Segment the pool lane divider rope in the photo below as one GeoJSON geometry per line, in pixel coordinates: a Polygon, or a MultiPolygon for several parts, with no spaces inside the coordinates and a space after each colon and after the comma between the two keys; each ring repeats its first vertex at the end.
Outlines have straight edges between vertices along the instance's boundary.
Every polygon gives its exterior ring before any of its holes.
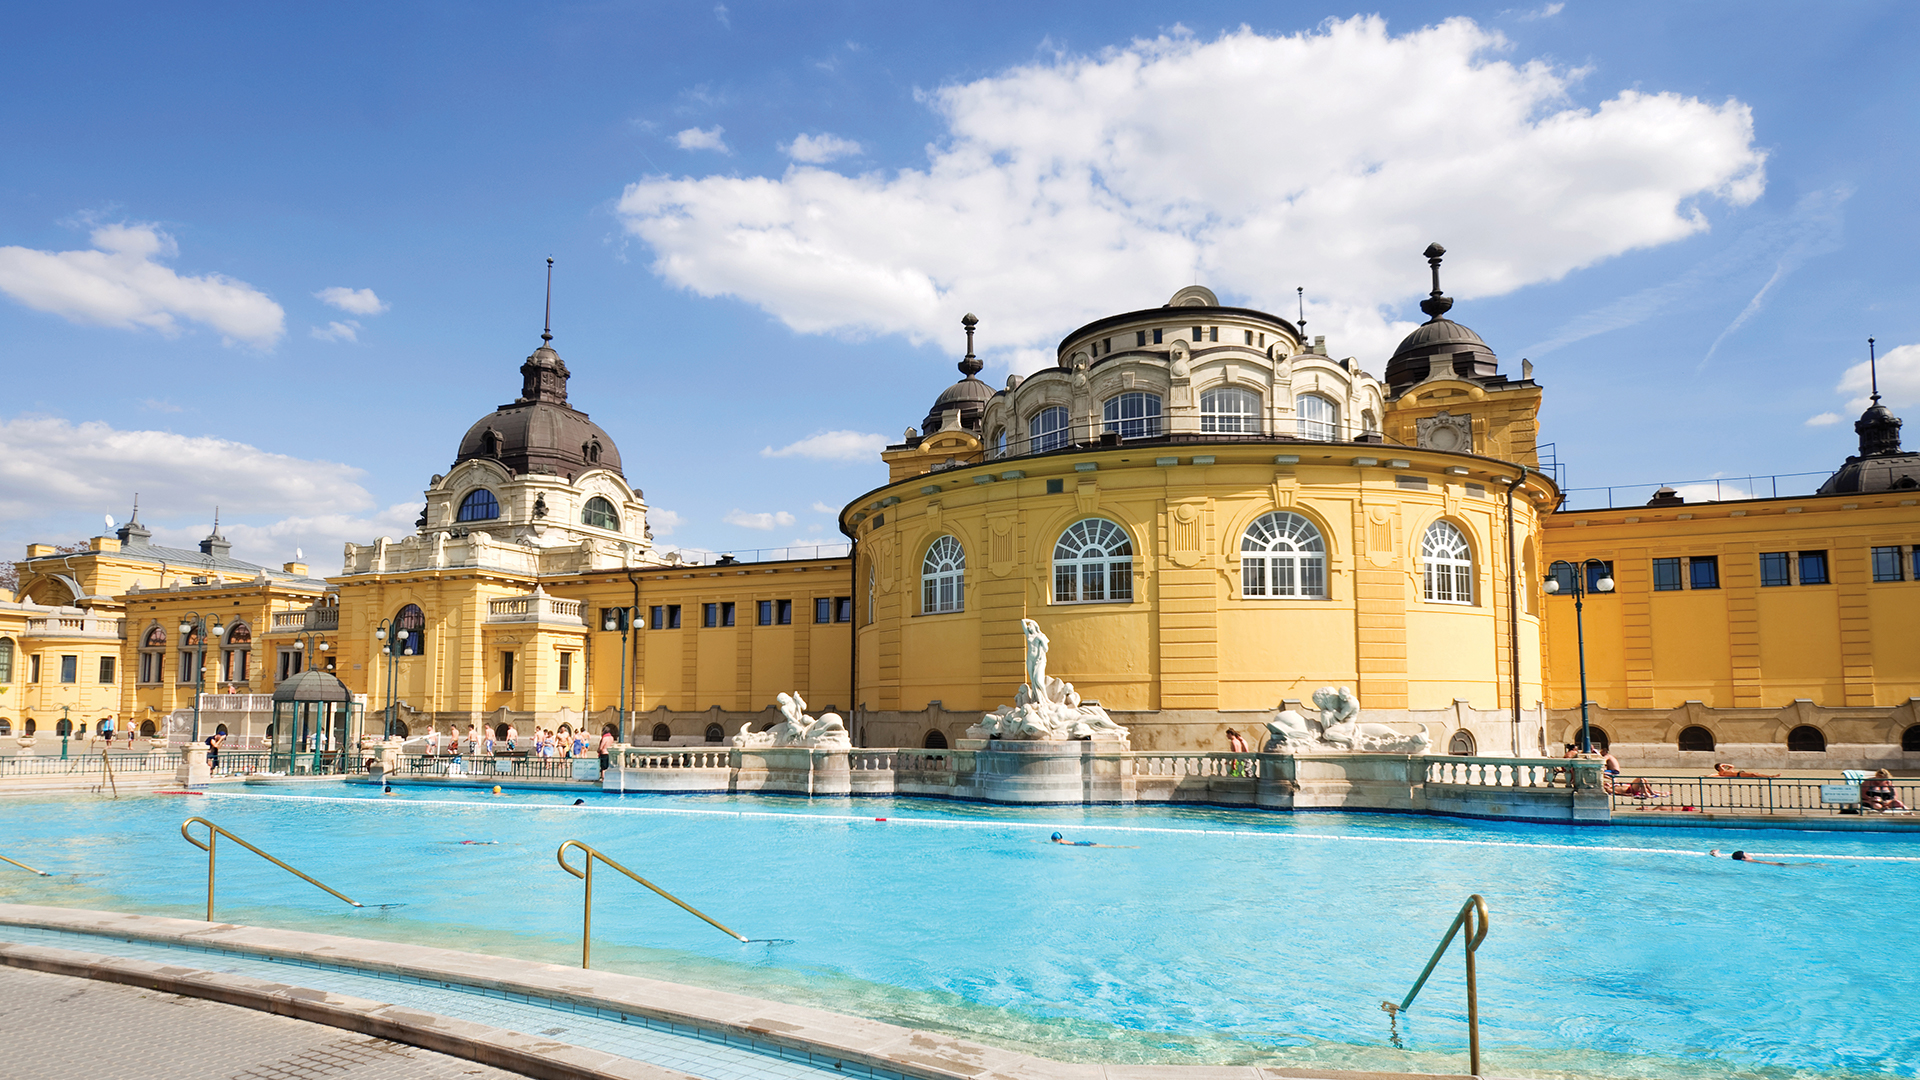
{"type": "MultiPolygon", "coordinates": [[[[1086,821],[1068,824],[998,820],[954,820],[905,817],[874,818],[866,815],[810,814],[775,811],[722,810],[676,807],[616,806],[578,808],[556,804],[520,803],[448,799],[409,799],[402,802],[380,801],[381,807],[436,806],[544,811],[585,809],[595,813],[769,819],[836,824],[870,824],[882,821],[891,825],[916,825],[939,828],[1075,830],[1190,836],[1502,848],[1525,848],[1582,853],[1600,852],[1707,857],[1701,850],[1617,845],[1581,845],[1512,840],[1471,840],[1450,838],[1340,835],[1297,831],[1288,832],[1125,825],[1086,821]]],[[[366,805],[376,801],[369,798],[216,792],[206,792],[209,798],[283,800],[366,805]]],[[[1758,851],[1749,853],[1771,857],[1920,863],[1920,856],[1890,856],[1758,851]]]]}

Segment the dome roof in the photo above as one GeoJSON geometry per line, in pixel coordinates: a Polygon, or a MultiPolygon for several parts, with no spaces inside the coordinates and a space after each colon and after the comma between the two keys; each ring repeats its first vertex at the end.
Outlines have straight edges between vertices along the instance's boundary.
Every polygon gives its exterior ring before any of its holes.
{"type": "Polygon", "coordinates": [[[569,372],[557,352],[545,343],[522,364],[523,388],[521,397],[475,422],[461,440],[455,464],[474,459],[495,460],[515,474],[539,473],[571,477],[597,467],[622,473],[620,454],[609,434],[567,403],[566,391],[569,372]]]}
{"type": "Polygon", "coordinates": [[[342,681],[334,675],[315,668],[309,668],[277,684],[272,699],[276,702],[326,702],[343,703],[352,701],[352,694],[342,681]]]}
{"type": "Polygon", "coordinates": [[[1486,343],[1476,332],[1463,325],[1444,318],[1437,318],[1419,326],[1401,342],[1394,352],[1396,356],[1432,347],[1465,344],[1487,349],[1486,343]]]}
{"type": "Polygon", "coordinates": [[[1392,393],[1397,393],[1428,377],[1438,366],[1464,378],[1486,378],[1498,374],[1498,359],[1479,335],[1468,327],[1440,316],[1436,316],[1407,335],[1396,349],[1386,368],[1386,380],[1392,393]]]}
{"type": "Polygon", "coordinates": [[[937,398],[922,425],[922,432],[929,434],[940,428],[942,413],[952,409],[959,409],[962,426],[975,431],[980,429],[986,404],[996,392],[991,387],[970,375],[948,386],[937,398]]]}

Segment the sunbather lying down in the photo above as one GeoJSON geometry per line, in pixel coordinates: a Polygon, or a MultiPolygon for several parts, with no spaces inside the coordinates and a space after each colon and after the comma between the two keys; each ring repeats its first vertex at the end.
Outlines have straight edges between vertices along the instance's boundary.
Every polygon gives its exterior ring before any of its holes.
{"type": "Polygon", "coordinates": [[[1643,799],[1669,796],[1670,792],[1653,790],[1644,778],[1635,778],[1626,782],[1602,775],[1602,789],[1607,794],[1643,799]]]}
{"type": "Polygon", "coordinates": [[[1890,772],[1883,768],[1861,784],[1860,793],[1861,803],[1864,808],[1881,811],[1904,811],[1908,809],[1897,797],[1890,772]]]}
{"type": "Polygon", "coordinates": [[[1715,763],[1715,771],[1714,776],[1725,778],[1778,778],[1782,774],[1773,774],[1737,769],[1730,763],[1715,763]]]}

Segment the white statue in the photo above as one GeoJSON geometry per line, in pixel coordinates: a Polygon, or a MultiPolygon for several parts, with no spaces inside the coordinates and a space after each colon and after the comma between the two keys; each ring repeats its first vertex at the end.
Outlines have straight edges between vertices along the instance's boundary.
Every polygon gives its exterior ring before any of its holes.
{"type": "Polygon", "coordinates": [[[1419,734],[1404,734],[1387,725],[1374,723],[1357,723],[1359,703],[1350,688],[1328,686],[1316,691],[1312,696],[1315,704],[1320,710],[1321,740],[1329,746],[1352,751],[1405,754],[1426,754],[1431,748],[1431,738],[1424,724],[1419,734]]]}
{"type": "Polygon", "coordinates": [[[1262,751],[1270,753],[1315,748],[1320,738],[1305,716],[1290,708],[1279,712],[1274,719],[1265,723],[1270,736],[1262,751]]]}
{"type": "Polygon", "coordinates": [[[1026,642],[1026,682],[1016,693],[1015,704],[999,708],[968,730],[969,737],[1040,741],[1045,740],[1088,739],[1096,736],[1127,739],[1127,729],[1115,723],[1099,705],[1083,704],[1072,684],[1047,675],[1046,664],[1049,640],[1034,620],[1021,620],[1026,642]]]}
{"type": "Polygon", "coordinates": [[[782,721],[761,732],[751,732],[751,723],[743,724],[740,733],[731,739],[731,745],[740,748],[793,747],[832,749],[850,748],[851,743],[843,721],[838,715],[830,712],[815,718],[805,714],[806,703],[798,692],[777,694],[782,721]]]}

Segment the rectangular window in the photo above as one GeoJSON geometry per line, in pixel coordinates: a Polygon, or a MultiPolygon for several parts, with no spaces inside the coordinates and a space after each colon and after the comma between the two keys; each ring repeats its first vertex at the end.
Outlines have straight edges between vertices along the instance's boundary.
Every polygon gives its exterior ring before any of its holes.
{"type": "Polygon", "coordinates": [[[249,677],[249,649],[230,649],[224,651],[223,657],[225,674],[224,681],[231,682],[246,681],[249,677]]]}
{"type": "Polygon", "coordinates": [[[774,608],[773,601],[767,600],[758,601],[757,624],[761,626],[772,625],[774,608]]]}
{"type": "Polygon", "coordinates": [[[776,614],[778,625],[788,625],[792,623],[792,610],[793,602],[789,599],[784,599],[776,602],[777,610],[776,614]]]}
{"type": "Polygon", "coordinates": [[[1602,578],[1613,578],[1613,568],[1611,560],[1595,560],[1586,565],[1586,588],[1590,594],[1599,593],[1597,584],[1602,578]]]}
{"type": "Polygon", "coordinates": [[[78,660],[78,655],[62,655],[60,666],[60,683],[65,684],[77,684],[78,660]]]}
{"type": "Polygon", "coordinates": [[[1192,340],[1196,345],[1204,341],[1204,328],[1196,325],[1193,329],[1193,335],[1192,340]]]}
{"type": "Polygon", "coordinates": [[[41,657],[37,654],[29,656],[29,675],[28,682],[36,684],[40,682],[40,665],[41,657]]]}
{"type": "Polygon", "coordinates": [[[515,678],[515,653],[511,651],[504,651],[501,655],[501,692],[510,692],[514,690],[515,678]]]}
{"type": "Polygon", "coordinates": [[[1209,329],[1209,342],[1218,342],[1219,327],[1213,327],[1209,329]]]}
{"type": "Polygon", "coordinates": [[[1767,587],[1787,586],[1791,584],[1791,565],[1790,554],[1785,552],[1772,552],[1760,554],[1761,586],[1767,587]]]}
{"type": "Polygon", "coordinates": [[[650,606],[650,618],[649,625],[652,630],[659,630],[665,628],[664,614],[665,610],[661,605],[650,606]]]}
{"type": "Polygon", "coordinates": [[[287,649],[279,651],[279,674],[278,681],[284,681],[304,670],[303,652],[299,650],[287,649]]]}
{"type": "Polygon", "coordinates": [[[1710,590],[1719,588],[1717,556],[1689,557],[1690,588],[1696,590],[1710,590]]]}
{"type": "Polygon", "coordinates": [[[702,626],[712,628],[719,626],[719,606],[717,602],[703,603],[703,615],[702,626]]]}
{"type": "Polygon", "coordinates": [[[601,608],[601,623],[603,631],[613,632],[628,630],[629,609],[622,607],[617,608],[601,608]]]}
{"type": "Polygon", "coordinates": [[[1920,580],[1920,545],[1916,545],[1912,550],[1912,578],[1915,580],[1920,580]]]}
{"type": "Polygon", "coordinates": [[[1820,585],[1829,583],[1827,559],[1827,554],[1824,550],[1815,552],[1799,552],[1798,559],[1799,583],[1803,585],[1820,585]]]}
{"type": "Polygon", "coordinates": [[[177,682],[184,685],[196,681],[196,666],[197,662],[195,652],[191,650],[182,650],[179,655],[179,660],[177,682]]]}
{"type": "Polygon", "coordinates": [[[1157,328],[1152,331],[1152,342],[1157,345],[1163,343],[1163,333],[1162,329],[1157,328]]]}
{"type": "Polygon", "coordinates": [[[1064,480],[1055,478],[1046,480],[1046,494],[1059,494],[1064,492],[1064,480]]]}
{"type": "Polygon", "coordinates": [[[1652,560],[1653,570],[1653,586],[1655,591],[1679,591],[1682,587],[1681,558],[1656,558],[1652,560]]]}
{"type": "Polygon", "coordinates": [[[559,655],[558,690],[563,693],[571,691],[573,653],[569,651],[561,651],[559,655]]]}
{"type": "Polygon", "coordinates": [[[1147,343],[1147,332],[1143,330],[1136,333],[1136,347],[1144,347],[1147,343]]]}
{"type": "Polygon", "coordinates": [[[1251,346],[1254,342],[1254,332],[1250,330],[1244,331],[1245,337],[1245,344],[1251,346]]]}
{"type": "Polygon", "coordinates": [[[1872,552],[1872,573],[1874,582],[1903,581],[1902,549],[1898,546],[1891,547],[1873,547],[1872,552]]]}
{"type": "Polygon", "coordinates": [[[98,682],[102,684],[112,684],[115,678],[116,657],[102,656],[99,662],[98,682]]]}
{"type": "Polygon", "coordinates": [[[835,622],[851,623],[853,619],[853,600],[851,596],[835,598],[835,622]]]}
{"type": "Polygon", "coordinates": [[[736,606],[734,602],[721,602],[721,625],[725,627],[733,627],[735,623],[735,614],[736,606]]]}
{"type": "Polygon", "coordinates": [[[666,609],[666,629],[681,629],[681,605],[668,605],[666,609]]]}
{"type": "Polygon", "coordinates": [[[1107,338],[1103,340],[1103,355],[1110,355],[1112,350],[1112,338],[1107,338]]]}
{"type": "Polygon", "coordinates": [[[819,624],[831,623],[832,619],[833,602],[831,598],[822,597],[815,599],[814,623],[819,624]]]}

